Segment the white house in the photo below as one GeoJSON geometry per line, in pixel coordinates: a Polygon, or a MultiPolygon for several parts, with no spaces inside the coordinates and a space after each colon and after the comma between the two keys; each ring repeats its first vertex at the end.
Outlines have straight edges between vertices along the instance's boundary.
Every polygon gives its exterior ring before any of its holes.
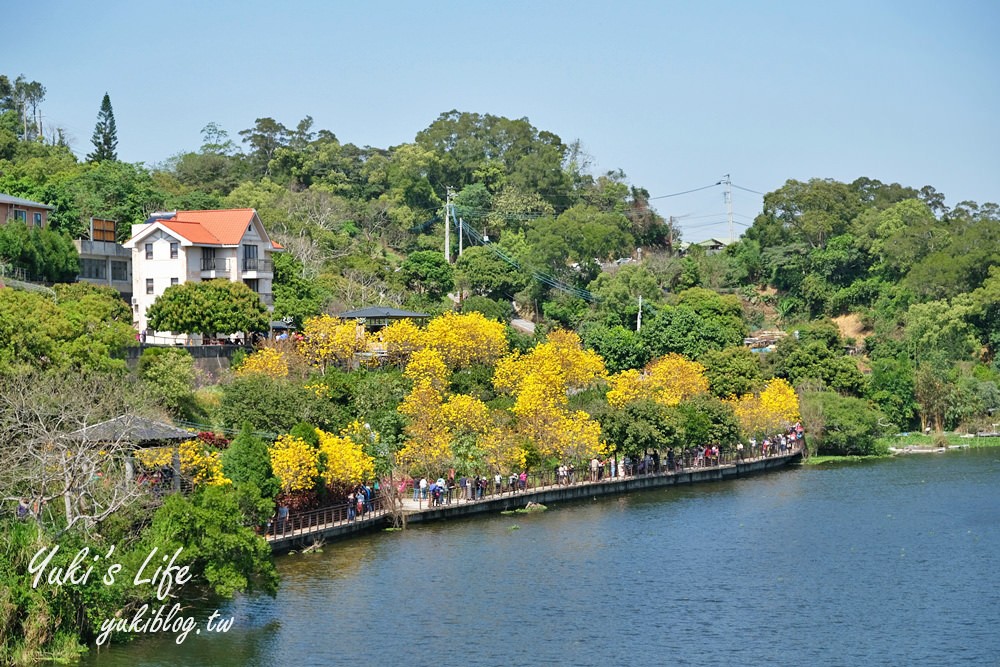
{"type": "Polygon", "coordinates": [[[225,210],[180,211],[153,214],[145,223],[132,226],[132,237],[122,245],[131,250],[133,285],[132,297],[133,321],[136,328],[151,337],[149,342],[189,342],[189,337],[168,332],[147,331],[146,309],[171,285],[222,278],[235,282],[240,280],[260,295],[265,306],[272,307],[273,253],[284,249],[270,239],[254,209],[229,209],[225,210]]]}

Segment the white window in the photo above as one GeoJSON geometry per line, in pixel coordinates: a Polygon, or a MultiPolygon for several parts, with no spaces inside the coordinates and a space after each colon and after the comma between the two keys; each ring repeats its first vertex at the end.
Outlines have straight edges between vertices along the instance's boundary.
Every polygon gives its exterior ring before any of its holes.
{"type": "Polygon", "coordinates": [[[153,243],[146,243],[144,247],[145,251],[145,259],[149,260],[153,259],[153,243]]]}
{"type": "Polygon", "coordinates": [[[179,279],[175,277],[173,277],[170,279],[171,283],[170,281],[171,286],[174,286],[179,284],[179,279]]]}
{"type": "Polygon", "coordinates": [[[154,279],[150,278],[146,278],[146,294],[154,294],[154,279]]]}
{"type": "Polygon", "coordinates": [[[170,242],[170,259],[178,259],[179,244],[176,242],[170,242]]]}

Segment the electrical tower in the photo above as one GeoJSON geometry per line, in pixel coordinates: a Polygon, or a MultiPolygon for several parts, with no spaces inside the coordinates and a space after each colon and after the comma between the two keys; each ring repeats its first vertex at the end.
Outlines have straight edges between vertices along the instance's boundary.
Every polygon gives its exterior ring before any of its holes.
{"type": "Polygon", "coordinates": [[[447,263],[451,264],[450,245],[450,219],[451,199],[454,192],[450,186],[446,188],[445,224],[445,231],[444,254],[447,263]]]}
{"type": "Polygon", "coordinates": [[[729,243],[731,244],[735,241],[734,234],[733,207],[732,203],[731,184],[730,175],[726,174],[720,182],[726,186],[724,193],[724,199],[727,209],[727,216],[729,232],[729,243]]]}

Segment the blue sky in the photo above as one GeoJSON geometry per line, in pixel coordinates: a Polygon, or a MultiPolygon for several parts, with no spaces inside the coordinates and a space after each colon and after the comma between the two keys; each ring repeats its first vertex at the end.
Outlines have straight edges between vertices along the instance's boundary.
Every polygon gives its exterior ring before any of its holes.
{"type": "MultiPolygon", "coordinates": [[[[102,95],[109,92],[117,121],[120,159],[153,164],[201,144],[200,128],[215,121],[233,136],[266,115],[292,127],[307,114],[344,142],[385,147],[410,141],[441,113],[453,109],[528,119],[537,127],[557,134],[567,143],[578,138],[594,161],[593,172],[620,169],[655,197],[712,184],[728,173],[736,186],[767,193],[791,178],[827,177],[847,181],[862,176],[914,186],[933,185],[953,204],[961,200],[1000,201],[1000,3],[994,2],[636,2],[479,2],[194,2],[12,2],[3,8],[4,23],[43,37],[3,51],[0,72],[39,81],[47,87],[44,121],[68,129],[78,156],[87,154],[102,95]]],[[[660,214],[678,216],[686,240],[728,236],[721,186],[688,195],[655,200],[660,214]]],[[[739,189],[733,191],[735,221],[747,226],[760,209],[759,195],[739,189]]]]}

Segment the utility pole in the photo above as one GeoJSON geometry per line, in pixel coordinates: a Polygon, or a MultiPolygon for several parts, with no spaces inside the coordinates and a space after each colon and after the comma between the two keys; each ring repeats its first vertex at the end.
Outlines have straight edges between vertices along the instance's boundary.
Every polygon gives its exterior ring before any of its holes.
{"type": "Polygon", "coordinates": [[[444,256],[447,263],[451,264],[450,253],[450,213],[452,192],[452,188],[450,186],[446,188],[445,224],[445,233],[444,256]]]}
{"type": "Polygon", "coordinates": [[[671,215],[668,222],[669,240],[669,245],[671,256],[675,253],[674,243],[673,237],[674,231],[674,222],[675,218],[671,215]]]}
{"type": "Polygon", "coordinates": [[[458,219],[459,229],[459,257],[461,257],[463,250],[463,234],[464,220],[461,218],[458,219]]]}
{"type": "Polygon", "coordinates": [[[729,242],[732,243],[735,241],[734,234],[733,209],[732,200],[730,175],[726,174],[720,182],[726,186],[724,197],[727,208],[727,215],[729,231],[729,242]]]}
{"type": "Polygon", "coordinates": [[[637,333],[641,331],[642,317],[642,295],[639,295],[638,300],[639,306],[637,316],[637,330],[636,328],[637,333]]]}

